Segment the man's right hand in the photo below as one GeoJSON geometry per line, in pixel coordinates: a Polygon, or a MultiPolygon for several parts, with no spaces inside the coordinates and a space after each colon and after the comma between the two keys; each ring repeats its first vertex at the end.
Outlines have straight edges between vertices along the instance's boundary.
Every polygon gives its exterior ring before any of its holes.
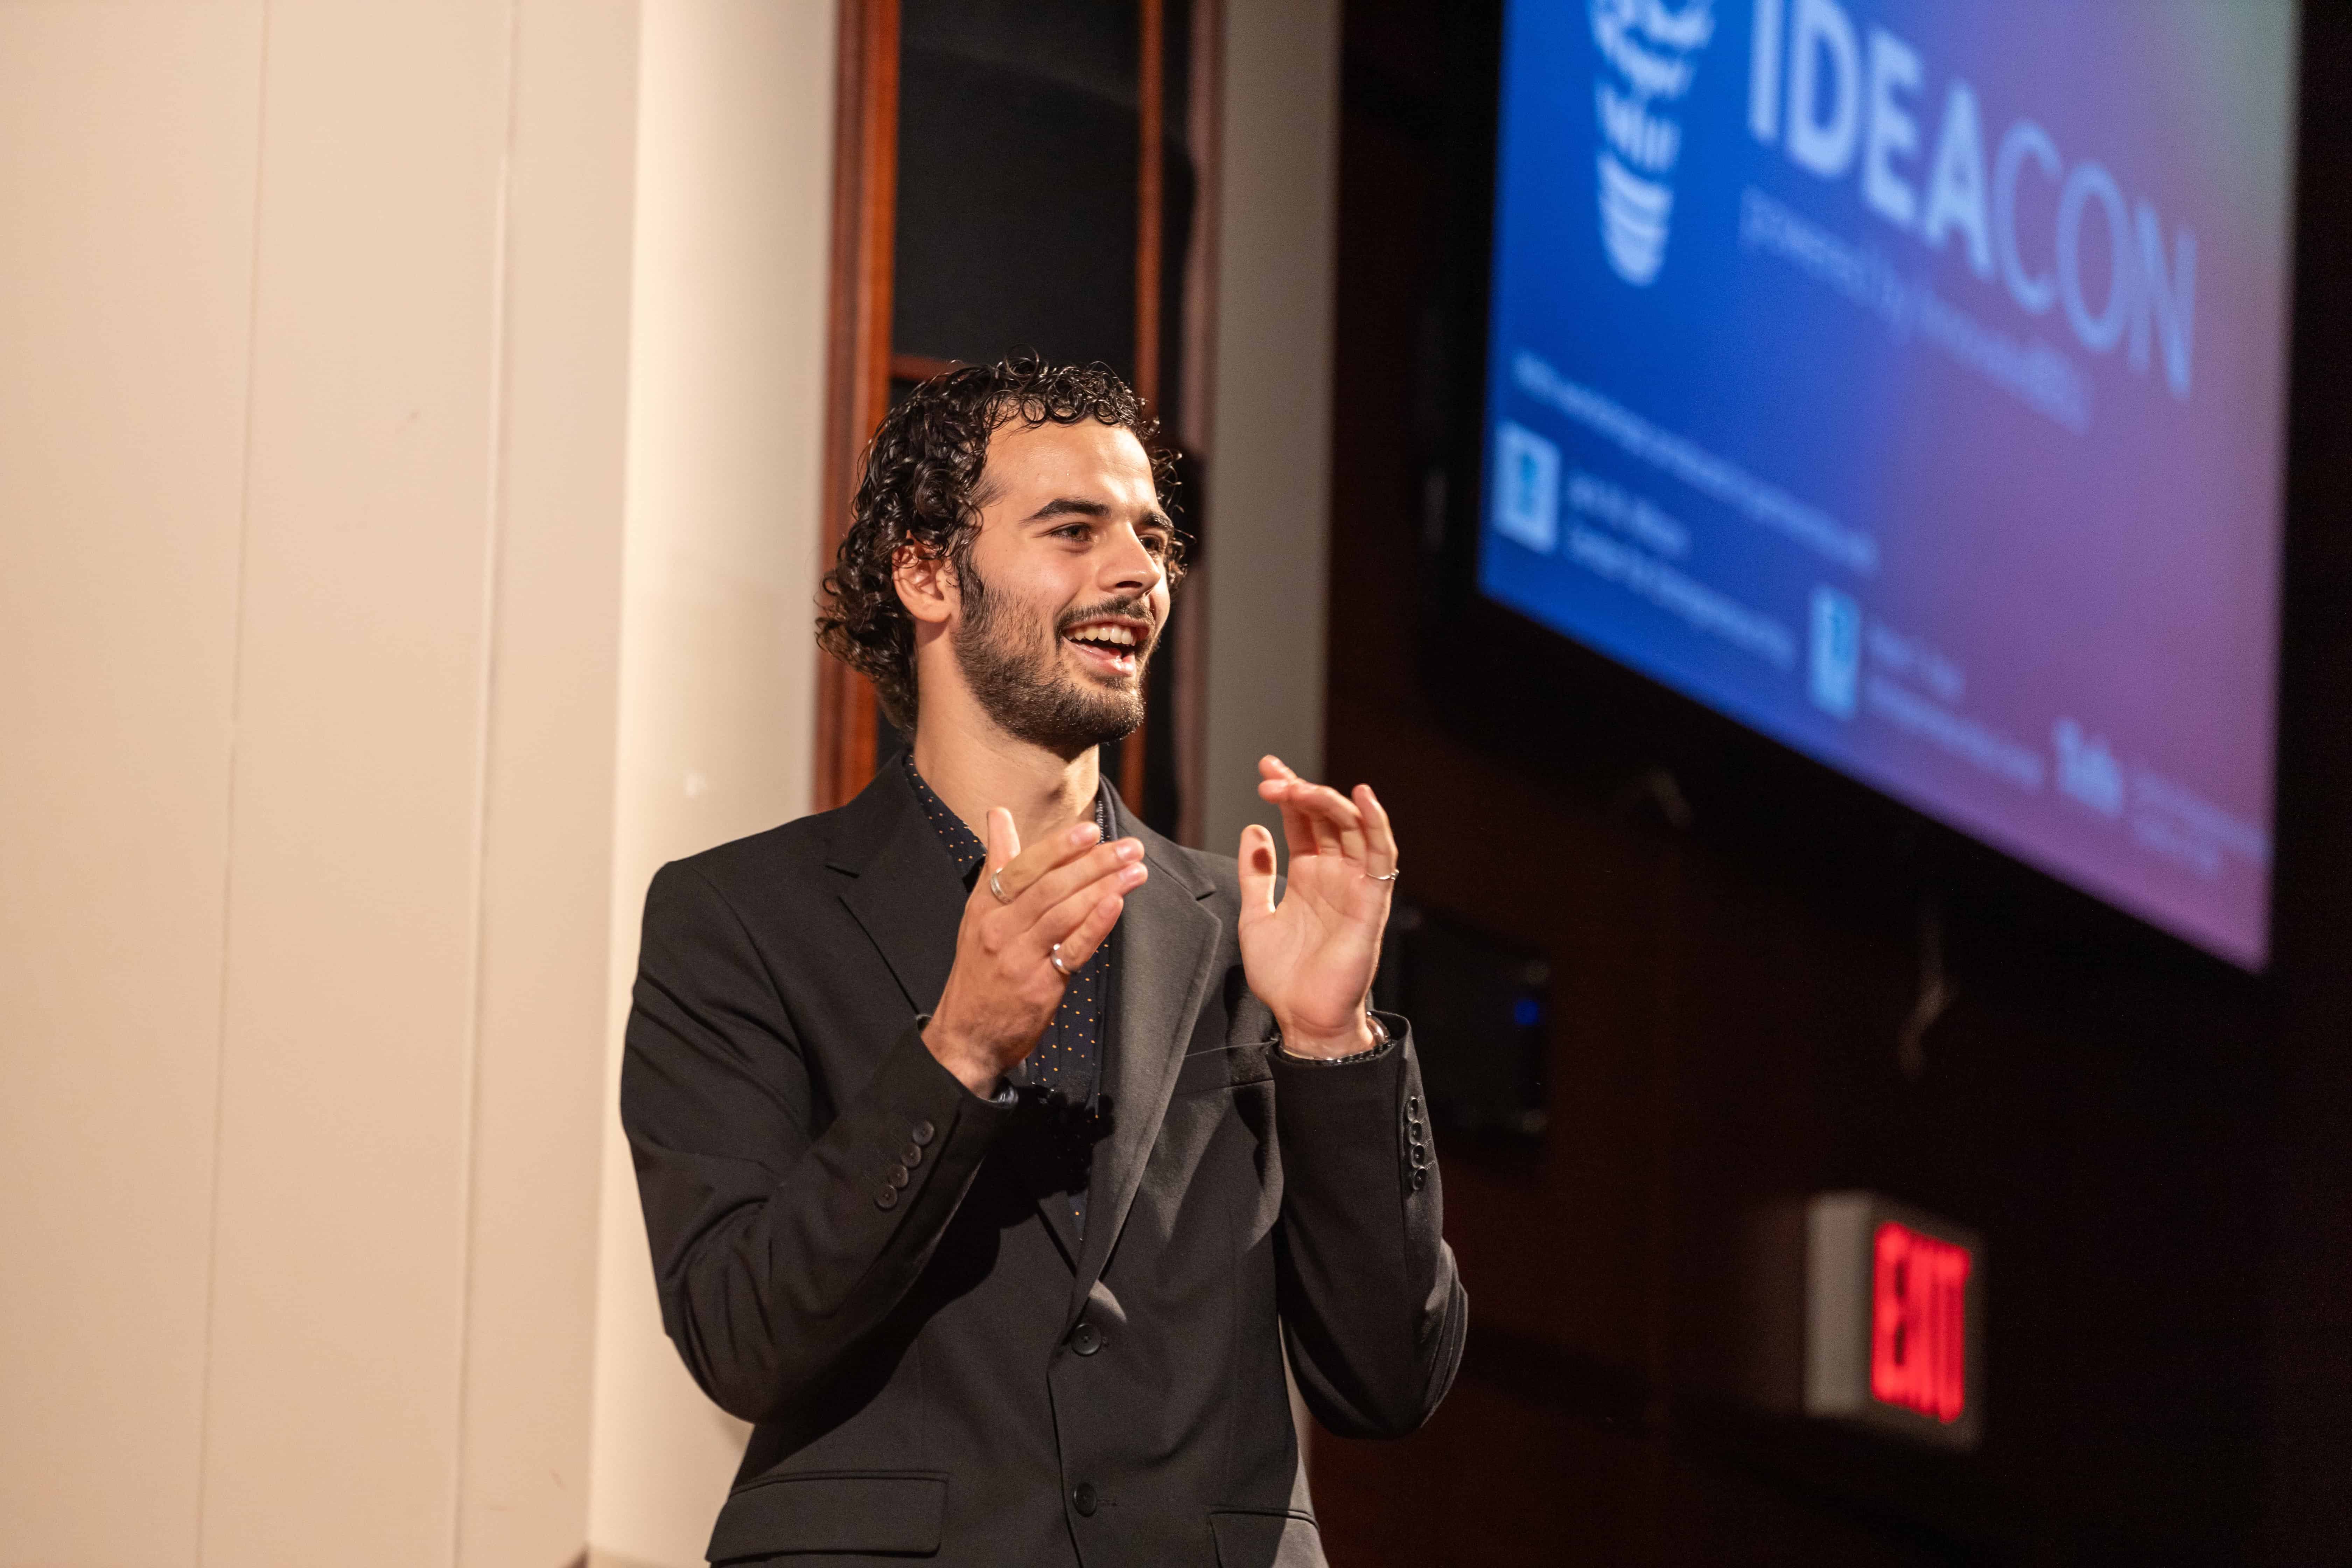
{"type": "Polygon", "coordinates": [[[956,957],[941,997],[922,1037],[936,1058],[976,1095],[991,1095],[1001,1077],[1031,1052],[1064,995],[1067,978],[1049,962],[1057,943],[1063,966],[1073,975],[1108,936],[1122,910],[1124,897],[1146,880],[1142,844],[1133,837],[1101,844],[1093,821],[1081,822],[1023,853],[1009,811],[991,809],[986,819],[987,861],[968,901],[958,933],[956,957]],[[1010,901],[1000,901],[991,886],[992,872],[1010,901]]]}

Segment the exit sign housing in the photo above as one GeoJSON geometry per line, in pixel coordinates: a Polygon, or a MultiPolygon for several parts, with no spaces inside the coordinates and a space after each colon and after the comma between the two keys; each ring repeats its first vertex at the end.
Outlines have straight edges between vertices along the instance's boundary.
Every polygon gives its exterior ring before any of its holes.
{"type": "Polygon", "coordinates": [[[1973,1449],[1982,1430],[1983,1246],[1972,1231],[1870,1193],[1847,1192],[1816,1195],[1807,1205],[1805,1411],[1811,1415],[1853,1422],[1941,1447],[1973,1449]]]}

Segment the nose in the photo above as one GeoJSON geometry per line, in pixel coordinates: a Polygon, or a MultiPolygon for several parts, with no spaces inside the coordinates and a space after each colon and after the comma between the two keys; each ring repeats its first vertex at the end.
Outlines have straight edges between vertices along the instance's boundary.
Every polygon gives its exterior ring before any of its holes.
{"type": "Polygon", "coordinates": [[[1105,534],[1108,543],[1101,564],[1098,582],[1105,590],[1125,596],[1148,595],[1158,588],[1165,573],[1160,560],[1146,546],[1133,527],[1119,527],[1105,534]]]}

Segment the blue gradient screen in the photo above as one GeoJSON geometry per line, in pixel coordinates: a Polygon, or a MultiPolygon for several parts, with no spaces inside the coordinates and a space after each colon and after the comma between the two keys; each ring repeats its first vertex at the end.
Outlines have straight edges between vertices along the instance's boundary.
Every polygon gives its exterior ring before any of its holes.
{"type": "Polygon", "coordinates": [[[1484,595],[2117,906],[2250,969],[2267,961],[2296,25],[2293,0],[1513,0],[1504,55],[1478,576],[1484,595]]]}

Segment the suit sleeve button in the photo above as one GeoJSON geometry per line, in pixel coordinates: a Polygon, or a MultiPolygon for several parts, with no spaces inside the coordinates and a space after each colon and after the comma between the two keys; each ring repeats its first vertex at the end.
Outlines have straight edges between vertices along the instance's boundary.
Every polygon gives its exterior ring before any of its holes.
{"type": "Polygon", "coordinates": [[[898,1188],[886,1184],[877,1192],[875,1200],[877,1207],[887,1211],[895,1207],[898,1201],[899,1195],[898,1188]]]}
{"type": "Polygon", "coordinates": [[[899,1157],[900,1163],[911,1170],[919,1165],[922,1157],[922,1150],[920,1146],[910,1142],[902,1152],[899,1157]]]}
{"type": "Polygon", "coordinates": [[[1426,1168],[1416,1168],[1412,1173],[1411,1180],[1412,1190],[1417,1193],[1423,1189],[1427,1177],[1426,1168]]]}
{"type": "Polygon", "coordinates": [[[936,1135],[936,1128],[933,1122],[928,1119],[921,1119],[914,1124],[909,1134],[911,1140],[917,1146],[927,1146],[932,1142],[936,1135]]]}
{"type": "Polygon", "coordinates": [[[908,1184],[911,1175],[904,1164],[893,1163],[886,1172],[886,1180],[893,1189],[902,1189],[908,1184]]]}

